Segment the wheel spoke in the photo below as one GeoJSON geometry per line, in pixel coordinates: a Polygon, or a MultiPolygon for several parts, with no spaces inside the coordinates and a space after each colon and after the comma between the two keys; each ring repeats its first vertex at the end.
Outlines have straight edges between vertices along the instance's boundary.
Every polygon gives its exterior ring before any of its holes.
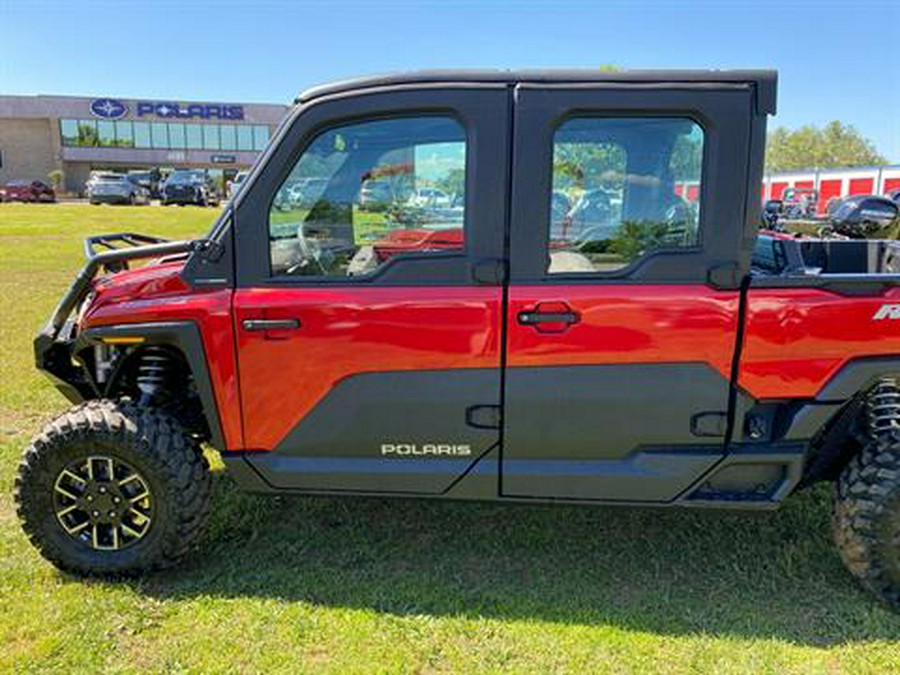
{"type": "Polygon", "coordinates": [[[130,498],[130,504],[134,504],[150,496],[149,491],[145,488],[143,492],[138,495],[134,497],[130,498]]]}
{"type": "Polygon", "coordinates": [[[134,508],[129,508],[128,514],[132,515],[136,520],[135,524],[140,525],[148,523],[152,520],[148,516],[134,508]]]}
{"type": "Polygon", "coordinates": [[[136,530],[131,527],[123,522],[121,526],[123,532],[127,533],[136,538],[141,538],[146,531],[145,527],[143,531],[136,530]]]}
{"type": "Polygon", "coordinates": [[[76,474],[68,469],[64,469],[60,475],[60,479],[63,477],[68,477],[76,481],[77,481],[83,485],[87,485],[88,481],[80,476],[76,474]]]}
{"type": "Polygon", "coordinates": [[[57,516],[61,518],[71,512],[79,508],[79,504],[73,504],[57,512],[57,516]]]}
{"type": "Polygon", "coordinates": [[[91,524],[89,520],[86,520],[81,523],[77,525],[70,528],[64,525],[63,526],[67,533],[74,536],[83,530],[91,524]]]}
{"type": "Polygon", "coordinates": [[[134,480],[139,480],[139,476],[135,473],[132,473],[122,480],[118,481],[118,486],[121,487],[130,482],[134,480]]]}
{"type": "Polygon", "coordinates": [[[58,485],[55,486],[55,491],[71,500],[76,501],[80,498],[77,496],[66,490],[58,485]]]}

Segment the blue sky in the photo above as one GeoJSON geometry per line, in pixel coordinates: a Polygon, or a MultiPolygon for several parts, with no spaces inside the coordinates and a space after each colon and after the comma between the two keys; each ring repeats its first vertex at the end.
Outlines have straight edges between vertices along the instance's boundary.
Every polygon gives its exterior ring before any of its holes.
{"type": "Polygon", "coordinates": [[[311,84],[368,73],[439,67],[525,67],[592,66],[611,62],[622,67],[772,67],[780,70],[779,115],[770,125],[823,124],[834,118],[854,125],[892,161],[900,164],[900,48],[896,37],[900,22],[900,0],[788,2],[671,1],[519,2],[331,2],[148,0],[141,2],[32,2],[0,0],[0,93],[55,93],[237,102],[287,102],[311,84]]]}

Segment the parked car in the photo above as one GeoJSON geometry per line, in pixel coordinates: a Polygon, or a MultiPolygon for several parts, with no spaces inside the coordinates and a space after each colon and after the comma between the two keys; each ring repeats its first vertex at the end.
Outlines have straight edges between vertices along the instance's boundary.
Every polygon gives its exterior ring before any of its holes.
{"type": "Polygon", "coordinates": [[[818,191],[812,188],[791,187],[784,190],[782,197],[782,217],[788,219],[801,219],[814,218],[816,214],[816,210],[818,202],[818,191]]]}
{"type": "Polygon", "coordinates": [[[9,202],[13,201],[28,202],[52,202],[56,201],[55,191],[47,184],[41,181],[14,180],[0,186],[0,202],[9,202]]]}
{"type": "MultiPolygon", "coordinates": [[[[16,510],[28,539],[47,560],[66,571],[84,576],[136,574],[174,565],[202,541],[214,491],[203,444],[217,448],[237,487],[272,494],[375,495],[526,503],[605,504],[770,511],[810,485],[834,482],[833,527],[837,548],[850,571],[872,592],[900,611],[900,274],[872,274],[866,261],[851,256],[848,273],[754,275],[750,264],[759,222],[747,205],[759,199],[768,115],[775,112],[776,74],[770,71],[593,71],[430,72],[347,81],[306,92],[288,117],[250,198],[241,200],[201,240],[173,242],[126,234],[87,239],[88,260],[34,341],[33,358],[74,406],[44,426],[24,453],[15,480],[16,510]],[[272,202],[284,181],[305,158],[316,134],[339,156],[325,192],[346,193],[382,152],[408,153],[422,143],[479,141],[467,149],[469,219],[443,231],[401,231],[368,248],[376,264],[364,279],[348,279],[347,265],[323,243],[334,238],[353,251],[352,213],[345,202],[299,214],[276,241],[272,202]],[[629,188],[607,206],[628,215],[632,236],[622,239],[624,264],[598,266],[576,250],[562,252],[587,264],[553,271],[550,209],[555,142],[622,148],[629,188]],[[655,245],[670,226],[682,230],[685,210],[667,189],[677,141],[699,129],[701,119],[717,151],[699,153],[698,177],[717,190],[700,190],[699,233],[678,246],[655,245]],[[273,254],[278,243],[290,244],[278,265],[273,254]]],[[[794,541],[822,528],[806,516],[781,522],[794,541]]],[[[771,561],[746,559],[757,581],[778,571],[771,561]]]]}
{"type": "Polygon", "coordinates": [[[897,222],[900,205],[888,198],[874,195],[856,195],[844,199],[830,216],[827,228],[834,232],[852,238],[864,238],[878,234],[880,230],[890,226],[897,222]]]}
{"type": "Polygon", "coordinates": [[[129,175],[114,173],[103,173],[93,176],[86,186],[86,192],[90,203],[94,205],[103,204],[150,204],[150,191],[132,179],[129,175]]]}
{"type": "Polygon", "coordinates": [[[393,202],[395,198],[390,182],[386,180],[370,179],[363,182],[360,190],[359,205],[361,210],[385,209],[393,202]]]}
{"type": "Polygon", "coordinates": [[[409,205],[422,208],[447,208],[451,207],[453,201],[450,195],[446,192],[442,190],[434,188],[418,188],[409,199],[409,205]]]}
{"type": "Polygon", "coordinates": [[[249,173],[246,171],[239,171],[229,185],[227,197],[230,200],[234,198],[249,173]]]}
{"type": "Polygon", "coordinates": [[[151,199],[156,199],[160,198],[161,175],[159,169],[154,169],[147,171],[129,171],[127,175],[129,179],[146,189],[149,193],[151,199]]]}
{"type": "Polygon", "coordinates": [[[215,182],[207,172],[202,170],[177,170],[168,176],[162,189],[161,204],[166,205],[175,204],[182,206],[189,204],[204,206],[217,206],[219,202],[218,191],[215,182]]]}
{"type": "Polygon", "coordinates": [[[896,189],[888,192],[885,196],[890,199],[895,203],[900,204],[900,189],[896,189]]]}

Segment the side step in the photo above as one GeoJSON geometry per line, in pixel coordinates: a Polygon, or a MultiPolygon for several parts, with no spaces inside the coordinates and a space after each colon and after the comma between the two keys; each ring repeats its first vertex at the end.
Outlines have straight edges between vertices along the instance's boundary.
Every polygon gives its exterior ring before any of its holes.
{"type": "Polygon", "coordinates": [[[728,454],[708,473],[685,492],[679,500],[679,505],[752,509],[775,508],[792,492],[799,482],[802,475],[806,444],[760,445],[739,445],[731,447],[728,454]]]}

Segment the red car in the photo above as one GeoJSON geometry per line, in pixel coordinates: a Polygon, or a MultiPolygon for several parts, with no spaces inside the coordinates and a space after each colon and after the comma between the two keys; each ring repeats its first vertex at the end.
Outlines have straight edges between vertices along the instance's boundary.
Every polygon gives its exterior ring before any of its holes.
{"type": "Polygon", "coordinates": [[[48,185],[40,181],[14,180],[0,186],[0,202],[20,201],[23,202],[55,202],[56,198],[55,191],[48,185]]]}

